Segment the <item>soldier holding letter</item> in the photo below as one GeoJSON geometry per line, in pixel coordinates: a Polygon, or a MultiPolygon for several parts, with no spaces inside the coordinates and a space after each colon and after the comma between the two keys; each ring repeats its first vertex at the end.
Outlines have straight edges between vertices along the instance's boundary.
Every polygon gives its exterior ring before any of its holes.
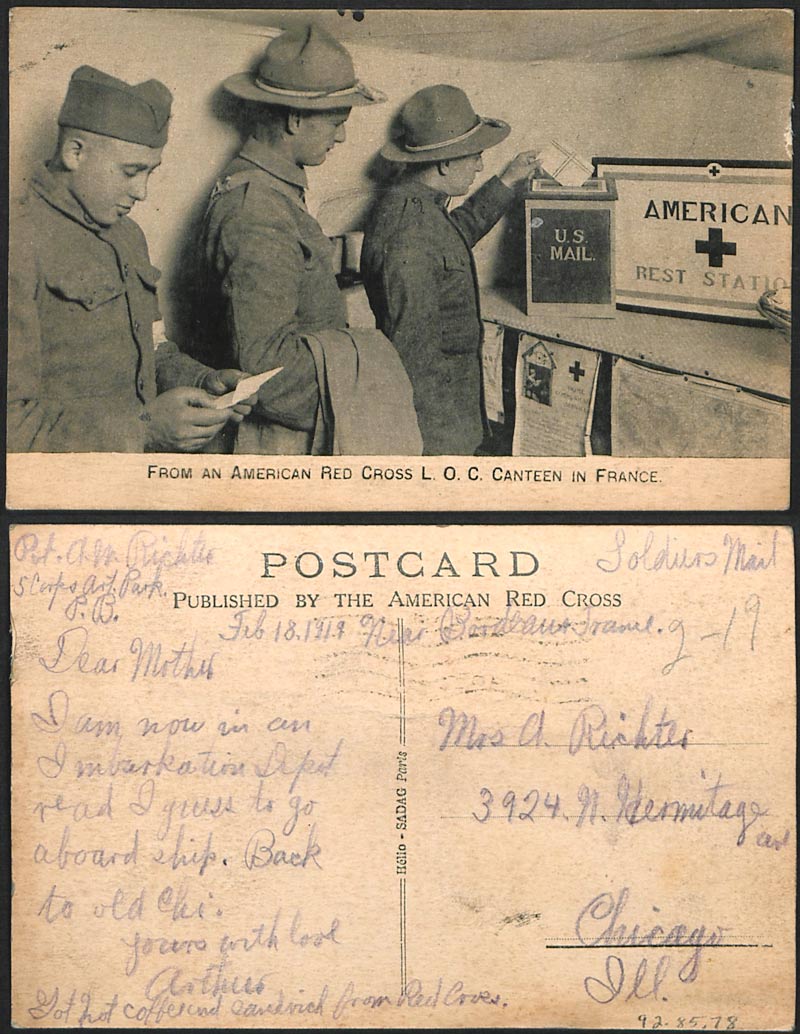
{"type": "Polygon", "coordinates": [[[182,354],[172,342],[153,349],[153,324],[160,319],[155,293],[160,272],[151,264],[144,234],[128,215],[135,204],[146,198],[148,177],[158,167],[166,140],[172,94],[155,79],[133,86],[86,65],[75,70],[59,118],[59,141],[53,159],[35,169],[27,196],[12,215],[9,300],[8,448],[18,452],[135,452],[147,450],[198,451],[230,420],[238,421],[251,409],[247,402],[222,411],[210,407],[211,397],[231,390],[243,375],[237,370],[214,371],[182,354]]]}

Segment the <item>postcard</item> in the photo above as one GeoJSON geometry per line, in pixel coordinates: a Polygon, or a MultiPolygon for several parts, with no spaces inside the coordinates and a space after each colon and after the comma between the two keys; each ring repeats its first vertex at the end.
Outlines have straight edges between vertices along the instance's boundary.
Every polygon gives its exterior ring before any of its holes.
{"type": "Polygon", "coordinates": [[[18,1028],[509,1028],[790,1030],[794,1016],[795,732],[793,545],[789,529],[760,526],[620,526],[17,526],[11,530],[12,676],[12,1019],[18,1028]]]}
{"type": "Polygon", "coordinates": [[[770,9],[425,10],[38,7],[13,7],[10,18],[10,250],[7,440],[8,506],[15,510],[349,511],[786,510],[790,461],[793,10],[770,9]]]}

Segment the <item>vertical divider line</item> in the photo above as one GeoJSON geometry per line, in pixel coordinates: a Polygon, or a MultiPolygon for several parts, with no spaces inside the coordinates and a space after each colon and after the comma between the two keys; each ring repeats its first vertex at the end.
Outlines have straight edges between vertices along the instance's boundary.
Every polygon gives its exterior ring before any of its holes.
{"type": "MultiPolygon", "coordinates": [[[[406,747],[406,698],[405,673],[404,623],[402,618],[397,618],[398,659],[399,731],[399,742],[401,747],[406,747]]],[[[399,877],[399,928],[400,950],[400,973],[401,995],[404,994],[407,984],[407,908],[405,867],[399,877]]]]}
{"type": "Polygon", "coordinates": [[[406,890],[405,877],[400,877],[400,947],[401,945],[400,962],[401,994],[404,994],[407,984],[407,948],[406,925],[406,890]]]}
{"type": "Polygon", "coordinates": [[[406,721],[405,676],[404,623],[402,618],[397,618],[398,649],[399,687],[399,714],[400,736],[400,745],[405,747],[406,741],[406,721]]]}

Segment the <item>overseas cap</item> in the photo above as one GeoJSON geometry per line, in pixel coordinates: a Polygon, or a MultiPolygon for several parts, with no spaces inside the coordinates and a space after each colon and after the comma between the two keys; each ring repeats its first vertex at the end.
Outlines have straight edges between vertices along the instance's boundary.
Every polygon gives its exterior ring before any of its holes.
{"type": "Polygon", "coordinates": [[[132,85],[85,64],[74,71],[58,120],[59,126],[67,126],[155,148],[162,147],[166,142],[172,99],[172,95],[165,85],[154,79],[136,85],[132,85]]]}

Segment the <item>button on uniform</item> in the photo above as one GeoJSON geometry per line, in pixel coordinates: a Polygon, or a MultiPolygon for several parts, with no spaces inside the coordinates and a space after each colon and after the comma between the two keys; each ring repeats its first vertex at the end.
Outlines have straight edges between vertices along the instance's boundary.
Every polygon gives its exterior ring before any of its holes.
{"type": "MultiPolygon", "coordinates": [[[[157,271],[151,265],[144,234],[132,219],[121,218],[103,227],[90,218],[71,191],[70,176],[56,175],[41,163],[30,178],[28,195],[11,221],[13,246],[10,257],[9,325],[12,329],[8,360],[8,449],[14,452],[142,452],[147,437],[138,416],[161,389],[195,384],[208,370],[167,342],[156,357],[150,327],[159,317],[156,292],[157,271]]],[[[171,101],[169,89],[155,80],[132,86],[87,65],[74,71],[58,124],[149,148],[161,148],[166,143],[171,101]]]]}

